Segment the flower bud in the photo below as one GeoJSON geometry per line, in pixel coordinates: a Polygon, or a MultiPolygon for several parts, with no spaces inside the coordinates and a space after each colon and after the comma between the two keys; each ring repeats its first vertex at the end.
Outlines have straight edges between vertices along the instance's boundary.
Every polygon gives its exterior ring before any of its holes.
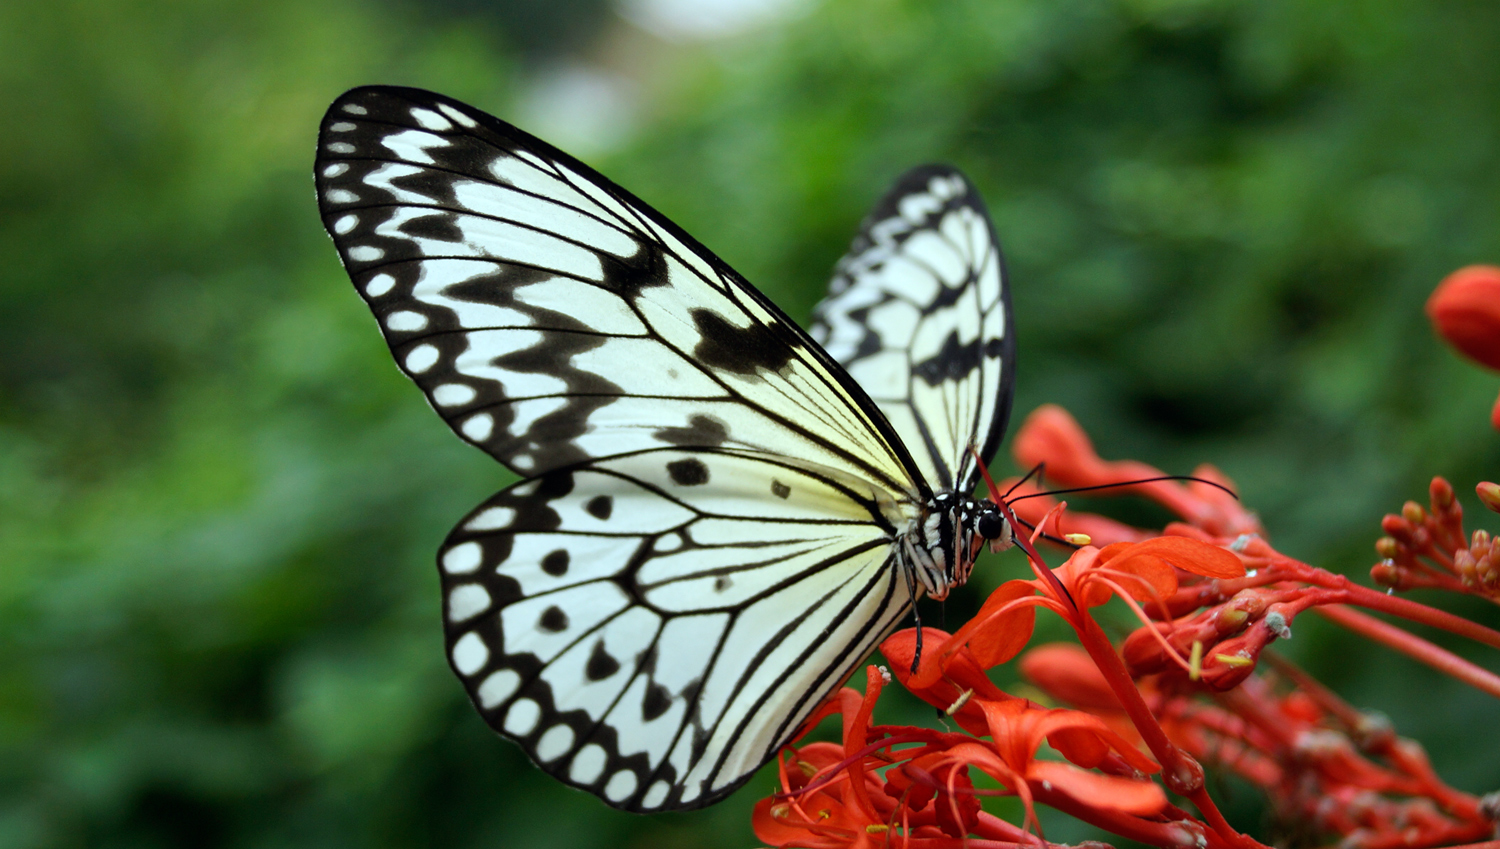
{"type": "Polygon", "coordinates": [[[1432,507],[1437,510],[1446,510],[1454,504],[1454,492],[1450,483],[1440,476],[1435,476],[1430,483],[1430,495],[1432,507]]]}
{"type": "Polygon", "coordinates": [[[1482,482],[1476,486],[1476,492],[1480,500],[1486,508],[1494,512],[1500,513],[1500,485],[1493,482],[1482,482]]]}
{"type": "Polygon", "coordinates": [[[1396,590],[1405,590],[1410,571],[1387,559],[1371,567],[1370,575],[1371,579],[1376,585],[1396,590]]]}
{"type": "Polygon", "coordinates": [[[1414,501],[1409,500],[1402,506],[1402,517],[1413,525],[1421,525],[1425,520],[1427,515],[1425,510],[1418,504],[1414,501]]]}
{"type": "Polygon", "coordinates": [[[1473,265],[1455,271],[1442,281],[1427,301],[1426,311],[1437,332],[1459,351],[1478,362],[1493,369],[1500,369],[1500,268],[1484,265],[1473,265]]]}
{"type": "Polygon", "coordinates": [[[1454,553],[1453,566],[1455,572],[1464,586],[1472,588],[1479,586],[1478,563],[1469,549],[1461,549],[1454,553]]]}
{"type": "Polygon", "coordinates": [[[1410,522],[1401,516],[1388,514],[1381,521],[1382,530],[1389,536],[1395,539],[1398,544],[1409,547],[1414,544],[1416,529],[1410,522]]]}
{"type": "Polygon", "coordinates": [[[1500,582],[1500,549],[1492,548],[1481,557],[1476,558],[1475,573],[1479,585],[1488,589],[1494,589],[1500,582]]]}

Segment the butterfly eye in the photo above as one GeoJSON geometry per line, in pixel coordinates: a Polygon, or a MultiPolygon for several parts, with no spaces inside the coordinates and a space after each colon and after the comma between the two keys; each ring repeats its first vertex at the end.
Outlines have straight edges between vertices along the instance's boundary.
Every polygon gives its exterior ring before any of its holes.
{"type": "Polygon", "coordinates": [[[991,507],[981,512],[975,524],[975,529],[979,536],[986,540],[995,540],[1000,539],[1008,535],[1007,523],[1003,516],[998,509],[991,507]]]}

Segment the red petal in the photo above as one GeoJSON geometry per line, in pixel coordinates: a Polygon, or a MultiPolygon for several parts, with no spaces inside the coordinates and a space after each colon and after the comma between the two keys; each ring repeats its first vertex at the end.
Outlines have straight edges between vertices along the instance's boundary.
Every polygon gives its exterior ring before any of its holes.
{"type": "MultiPolygon", "coordinates": [[[[1213,578],[1233,578],[1245,576],[1245,566],[1236,555],[1217,546],[1186,537],[1176,536],[1164,536],[1118,548],[1111,546],[1101,552],[1100,561],[1107,561],[1110,569],[1122,569],[1146,576],[1155,569],[1149,563],[1129,566],[1123,565],[1126,558],[1144,557],[1163,562],[1191,573],[1213,578]]],[[[1176,583],[1174,577],[1171,591],[1175,591],[1176,583]]]]}
{"type": "Polygon", "coordinates": [[[1151,781],[1135,780],[1083,771],[1064,763],[1053,761],[1035,761],[1026,772],[1029,779],[1049,782],[1056,789],[1092,807],[1109,809],[1140,816],[1158,813],[1167,806],[1167,799],[1161,787],[1151,781]]]}
{"type": "Polygon", "coordinates": [[[1017,606],[1001,612],[1008,605],[1020,599],[1031,597],[1036,593],[1030,582],[1012,580],[1003,584],[992,593],[972,621],[979,623],[968,636],[968,645],[980,667],[990,668],[1009,661],[1024,648],[1031,638],[1035,624],[1035,608],[1031,605],[1017,606]]]}
{"type": "Polygon", "coordinates": [[[1068,643],[1050,643],[1031,649],[1020,660],[1020,670],[1022,675],[1052,697],[1079,708],[1099,710],[1120,710],[1120,704],[1095,664],[1082,647],[1068,643]]]}

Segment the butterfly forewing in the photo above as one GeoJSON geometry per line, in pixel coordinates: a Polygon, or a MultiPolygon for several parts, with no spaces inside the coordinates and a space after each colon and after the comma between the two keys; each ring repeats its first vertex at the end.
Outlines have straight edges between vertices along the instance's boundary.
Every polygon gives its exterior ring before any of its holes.
{"type": "Polygon", "coordinates": [[[828,690],[842,680],[908,609],[911,599],[891,562],[890,527],[875,489],[857,490],[772,458],[726,451],[654,450],[549,473],[502,491],[454,529],[441,554],[450,659],[489,724],[520,742],[537,763],[557,777],[631,810],[696,807],[718,799],[738,786],[784,742],[828,690]]]}
{"type": "Polygon", "coordinates": [[[945,166],[925,166],[906,173],[867,218],[848,253],[838,263],[828,297],[817,306],[811,334],[858,381],[884,413],[935,490],[973,491],[978,471],[969,449],[972,443],[987,464],[998,447],[1008,417],[1014,357],[1014,333],[1002,258],[990,220],[978,193],[958,171],[945,166]]]}
{"type": "Polygon", "coordinates": [[[397,361],[456,432],[520,474],[530,475],[588,460],[659,447],[724,447],[771,452],[881,483],[893,491],[922,494],[902,447],[851,380],[799,330],[724,264],[648,207],[570,157],[501,121],[438,95],[409,89],[364,88],[344,94],[325,117],[316,167],[321,211],[355,285],[374,311],[397,361]]]}

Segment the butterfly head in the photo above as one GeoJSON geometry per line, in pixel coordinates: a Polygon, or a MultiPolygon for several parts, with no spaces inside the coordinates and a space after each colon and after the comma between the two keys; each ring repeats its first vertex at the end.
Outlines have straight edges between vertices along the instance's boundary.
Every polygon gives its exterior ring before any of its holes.
{"type": "Polygon", "coordinates": [[[973,570],[975,559],[986,541],[994,552],[1011,546],[1015,540],[1012,526],[1001,508],[991,499],[978,500],[946,492],[935,496],[927,505],[924,517],[909,530],[902,546],[903,560],[929,597],[938,600],[945,599],[950,590],[966,583],[973,570]]]}

